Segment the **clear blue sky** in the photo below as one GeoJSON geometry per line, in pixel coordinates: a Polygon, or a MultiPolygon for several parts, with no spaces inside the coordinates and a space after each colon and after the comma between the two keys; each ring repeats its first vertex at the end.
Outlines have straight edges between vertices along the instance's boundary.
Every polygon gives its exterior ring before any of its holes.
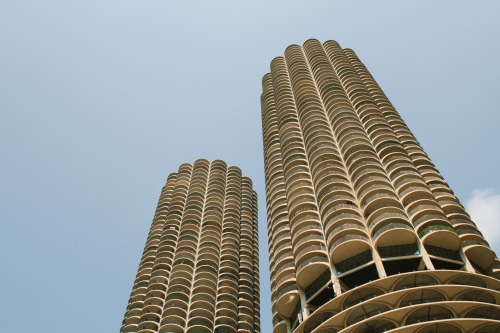
{"type": "MultiPolygon", "coordinates": [[[[260,111],[261,78],[269,69],[270,61],[293,43],[301,44],[309,38],[335,39],[344,47],[353,48],[377,80],[464,204],[472,198],[474,191],[491,212],[485,223],[498,219],[500,182],[499,131],[500,51],[500,1],[248,1],[169,1],[165,0],[7,1],[0,1],[0,223],[0,316],[3,332],[97,333],[118,332],[158,197],[167,176],[182,163],[201,158],[225,160],[229,164],[239,166],[253,181],[259,195],[260,217],[262,332],[271,332],[270,298],[260,111]]],[[[494,226],[486,236],[499,252],[498,227],[494,226]]]]}

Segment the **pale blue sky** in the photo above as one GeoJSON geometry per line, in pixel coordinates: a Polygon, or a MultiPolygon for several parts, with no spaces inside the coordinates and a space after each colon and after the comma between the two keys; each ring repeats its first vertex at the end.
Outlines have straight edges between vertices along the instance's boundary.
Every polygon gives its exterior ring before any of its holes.
{"type": "MultiPolygon", "coordinates": [[[[475,189],[493,189],[477,193],[497,193],[500,189],[499,157],[500,25],[500,1],[170,1],[164,0],[4,1],[0,1],[0,201],[0,222],[0,316],[3,332],[97,333],[118,332],[160,191],[168,175],[182,163],[200,158],[219,159],[240,167],[252,180],[259,195],[260,220],[262,325],[264,333],[271,332],[270,300],[260,110],[261,79],[273,58],[282,54],[288,45],[316,38],[322,41],[333,39],[357,52],[464,204],[475,189]]],[[[498,239],[495,227],[486,239],[498,239]]]]}

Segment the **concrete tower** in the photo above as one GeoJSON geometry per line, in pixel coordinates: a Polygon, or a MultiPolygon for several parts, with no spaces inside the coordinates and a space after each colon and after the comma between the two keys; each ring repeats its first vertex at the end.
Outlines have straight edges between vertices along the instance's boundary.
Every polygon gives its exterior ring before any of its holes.
{"type": "Polygon", "coordinates": [[[197,160],[194,165],[182,164],[177,172],[170,174],[161,194],[142,257],[120,332],[163,333],[260,332],[260,314],[258,252],[257,196],[248,177],[242,177],[240,169],[233,166],[227,167],[223,161],[217,160],[211,163],[205,160],[197,160]]]}
{"type": "Polygon", "coordinates": [[[284,57],[276,57],[271,64],[271,72],[263,77],[262,111],[271,284],[274,333],[393,332],[500,332],[500,263],[460,203],[380,88],[352,50],[341,48],[334,40],[322,44],[315,40],[308,40],[303,47],[295,45],[288,47],[284,57]]]}

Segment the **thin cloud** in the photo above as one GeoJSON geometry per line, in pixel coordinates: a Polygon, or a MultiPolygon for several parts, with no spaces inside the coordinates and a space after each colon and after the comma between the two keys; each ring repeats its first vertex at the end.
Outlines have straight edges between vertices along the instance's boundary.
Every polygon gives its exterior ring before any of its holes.
{"type": "Polygon", "coordinates": [[[500,246],[500,195],[493,189],[477,189],[472,191],[471,196],[465,206],[472,219],[477,225],[479,229],[492,247],[500,246]]]}

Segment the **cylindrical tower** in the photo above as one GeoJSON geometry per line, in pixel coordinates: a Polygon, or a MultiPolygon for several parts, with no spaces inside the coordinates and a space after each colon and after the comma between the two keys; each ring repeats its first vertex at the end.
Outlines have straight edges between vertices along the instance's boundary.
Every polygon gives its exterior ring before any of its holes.
{"type": "Polygon", "coordinates": [[[360,333],[392,331],[403,332],[500,332],[500,263],[460,203],[373,78],[351,49],[342,49],[334,40],[322,44],[315,40],[308,40],[302,47],[295,45],[288,47],[284,56],[275,58],[271,64],[271,72],[263,77],[262,113],[273,323],[275,333],[346,332],[360,333]]]}
{"type": "Polygon", "coordinates": [[[161,194],[120,332],[160,333],[247,332],[260,332],[260,314],[258,248],[257,195],[252,188],[252,181],[247,177],[242,177],[241,170],[234,166],[227,167],[223,161],[216,160],[211,163],[200,158],[193,165],[183,164],[176,173],[170,174],[161,194]]]}

